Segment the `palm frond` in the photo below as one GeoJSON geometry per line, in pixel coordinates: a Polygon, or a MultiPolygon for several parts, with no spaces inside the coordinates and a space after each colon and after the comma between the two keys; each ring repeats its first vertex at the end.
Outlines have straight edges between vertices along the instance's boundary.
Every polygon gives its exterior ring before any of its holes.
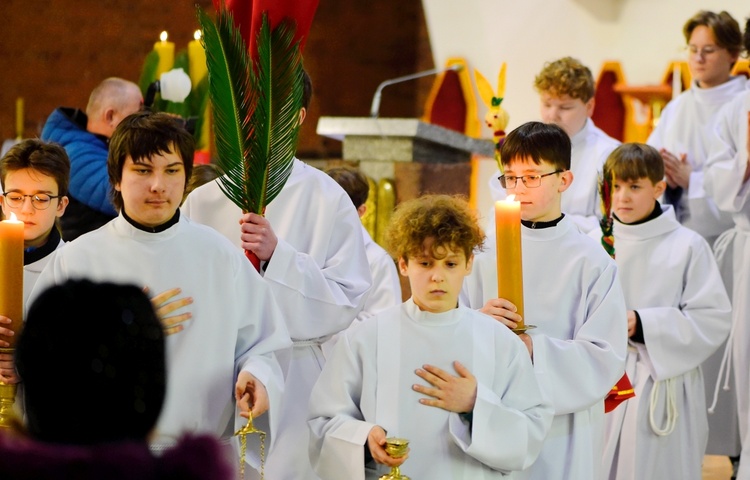
{"type": "Polygon", "coordinates": [[[249,160],[253,128],[249,121],[255,101],[256,94],[251,81],[251,62],[242,38],[235,28],[231,14],[225,9],[220,9],[215,24],[201,8],[198,9],[199,22],[203,31],[202,40],[206,51],[209,83],[209,92],[214,111],[214,130],[218,157],[217,165],[222,173],[219,184],[225,195],[243,211],[254,211],[247,187],[245,163],[249,160]]]}
{"type": "Polygon", "coordinates": [[[252,161],[248,165],[248,180],[252,185],[252,190],[258,194],[254,211],[259,214],[279,193],[291,173],[299,130],[299,113],[302,103],[302,64],[299,43],[292,44],[296,26],[288,21],[281,22],[271,33],[267,16],[264,15],[257,41],[258,53],[253,84],[259,93],[259,97],[252,114],[251,123],[254,128],[251,156],[252,161]]]}
{"type": "Polygon", "coordinates": [[[145,97],[149,87],[156,79],[156,74],[159,62],[159,55],[156,51],[152,50],[145,58],[141,73],[139,80],[139,87],[143,96],[145,97]]]}

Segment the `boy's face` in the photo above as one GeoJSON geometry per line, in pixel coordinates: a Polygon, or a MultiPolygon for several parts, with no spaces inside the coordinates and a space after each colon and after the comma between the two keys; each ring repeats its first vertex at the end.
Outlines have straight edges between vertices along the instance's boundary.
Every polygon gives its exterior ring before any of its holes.
{"type": "Polygon", "coordinates": [[[565,94],[561,95],[556,95],[549,92],[540,92],[540,113],[543,123],[554,124],[562,128],[571,138],[583,128],[587,119],[592,115],[594,106],[594,99],[592,98],[587,102],[583,102],[581,99],[573,98],[565,94]]]}
{"type": "Polygon", "coordinates": [[[737,55],[717,45],[712,30],[708,26],[699,25],[692,31],[688,45],[688,64],[692,75],[702,88],[709,88],[717,86],[727,81],[730,75],[732,65],[737,59],[737,55]]]}
{"type": "Polygon", "coordinates": [[[178,154],[171,152],[164,155],[156,155],[147,160],[142,160],[143,163],[134,163],[131,157],[127,157],[123,165],[121,180],[113,187],[121,193],[124,210],[130,218],[142,225],[149,227],[154,227],[164,224],[173,217],[182,200],[185,187],[185,173],[183,161],[178,154]]]}
{"type": "Polygon", "coordinates": [[[453,250],[449,248],[438,249],[439,254],[446,254],[444,258],[434,259],[430,253],[430,247],[435,239],[429,238],[424,241],[424,252],[418,256],[408,256],[408,263],[403,257],[399,259],[399,270],[402,275],[408,277],[414,302],[421,310],[433,313],[440,313],[448,311],[457,307],[458,298],[464,279],[471,271],[473,260],[473,254],[468,260],[463,250],[453,250]]]}
{"type": "Polygon", "coordinates": [[[533,222],[553,221],[561,216],[561,193],[567,189],[574,179],[572,173],[568,171],[547,175],[556,171],[555,167],[550,163],[543,160],[539,166],[533,162],[530,158],[522,160],[511,159],[510,164],[505,164],[504,177],[518,177],[514,188],[506,188],[507,193],[515,195],[515,200],[521,203],[521,219],[533,222]],[[538,187],[527,187],[520,177],[529,176],[538,176],[545,175],[540,179],[541,183],[538,187]]]}
{"type": "MultiPolygon", "coordinates": [[[[2,201],[2,210],[7,219],[14,212],[18,220],[24,222],[24,247],[38,247],[45,244],[56,219],[64,214],[68,201],[68,197],[54,198],[50,199],[47,207],[43,209],[38,209],[33,206],[31,197],[23,197],[23,205],[12,209],[9,205],[4,195],[2,201]]],[[[58,184],[54,178],[31,168],[22,169],[8,172],[4,182],[4,191],[8,196],[15,195],[39,195],[58,196],[58,184]]]]}
{"type": "Polygon", "coordinates": [[[613,212],[622,223],[629,224],[643,220],[650,215],[654,208],[656,200],[661,196],[665,189],[666,183],[662,181],[653,184],[650,179],[644,177],[637,180],[623,180],[615,179],[613,197],[613,212]]]}

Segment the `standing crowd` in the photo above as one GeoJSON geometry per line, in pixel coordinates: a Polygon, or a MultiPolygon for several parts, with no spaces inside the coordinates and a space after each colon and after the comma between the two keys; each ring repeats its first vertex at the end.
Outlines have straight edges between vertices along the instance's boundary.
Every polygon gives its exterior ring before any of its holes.
{"type": "MultiPolygon", "coordinates": [[[[295,157],[288,182],[262,215],[244,213],[225,196],[211,171],[203,181],[193,169],[194,139],[173,116],[143,110],[138,86],[121,79],[107,79],[93,92],[86,112],[61,107],[50,116],[41,137],[16,144],[0,161],[1,211],[24,222],[24,300],[27,320],[12,354],[0,351],[0,382],[18,385],[16,431],[0,433],[0,460],[1,478],[48,478],[76,471],[76,478],[234,478],[238,445],[232,433],[249,419],[269,435],[263,448],[255,436],[248,437],[246,478],[285,480],[376,479],[397,468],[414,479],[700,479],[704,453],[727,455],[736,465],[735,478],[750,480],[750,333],[746,325],[750,319],[750,80],[730,73],[743,50],[750,51],[750,20],[743,33],[730,14],[700,11],[684,24],[692,86],[667,105],[646,144],[618,142],[593,124],[595,82],[589,69],[571,56],[547,63],[535,79],[542,122],[527,122],[510,132],[499,147],[502,169],[488,181],[495,200],[513,195],[521,210],[524,306],[517,305],[497,293],[506,247],[484,233],[465,199],[430,194],[399,204],[385,234],[385,250],[370,239],[360,220],[368,193],[368,180],[353,167],[319,171],[295,157]],[[605,413],[605,400],[625,373],[636,395],[605,413]],[[723,374],[734,390],[707,412],[723,374]],[[395,457],[387,446],[394,437],[410,441],[406,453],[395,457]],[[412,295],[403,302],[398,274],[406,278],[412,295]],[[248,251],[261,261],[257,271],[244,256],[248,251]]],[[[10,318],[0,315],[0,348],[11,347],[10,318]]],[[[305,119],[312,93],[311,80],[303,73],[304,97],[298,121],[305,119]]]]}

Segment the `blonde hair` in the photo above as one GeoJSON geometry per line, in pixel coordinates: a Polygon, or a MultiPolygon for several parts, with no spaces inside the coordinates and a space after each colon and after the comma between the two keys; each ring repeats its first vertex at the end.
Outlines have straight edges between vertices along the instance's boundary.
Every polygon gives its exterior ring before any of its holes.
{"type": "Polygon", "coordinates": [[[568,95],[569,97],[582,100],[584,103],[589,101],[595,95],[595,83],[590,69],[577,60],[571,57],[565,57],[552,62],[547,62],[540,73],[535,77],[534,86],[539,93],[546,92],[556,96],[568,95]]]}

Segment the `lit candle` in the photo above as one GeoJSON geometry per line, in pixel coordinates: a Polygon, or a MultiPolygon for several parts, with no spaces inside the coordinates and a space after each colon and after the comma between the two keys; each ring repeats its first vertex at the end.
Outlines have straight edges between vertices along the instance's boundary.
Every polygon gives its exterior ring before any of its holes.
{"type": "Polygon", "coordinates": [[[201,35],[201,30],[196,30],[194,34],[194,40],[190,41],[188,45],[188,55],[189,63],[188,67],[193,89],[198,85],[198,83],[207,75],[206,56],[205,51],[200,41],[201,35]]]}
{"type": "Polygon", "coordinates": [[[506,200],[495,202],[496,242],[498,287],[498,298],[503,298],[513,303],[517,308],[517,312],[522,318],[517,327],[524,328],[523,277],[521,239],[521,221],[520,202],[515,201],[515,195],[509,195],[506,200]]]}
{"type": "Polygon", "coordinates": [[[16,101],[16,138],[20,141],[23,137],[24,131],[24,100],[22,97],[18,97],[16,101]]]}
{"type": "Polygon", "coordinates": [[[154,51],[156,51],[159,56],[159,61],[156,74],[157,80],[161,74],[171,70],[174,64],[174,57],[175,47],[174,43],[167,41],[168,35],[166,31],[163,31],[160,35],[160,41],[154,44],[154,51]]]}
{"type": "Polygon", "coordinates": [[[3,338],[10,343],[10,348],[14,347],[22,326],[23,304],[23,268],[24,246],[24,226],[23,222],[16,220],[15,214],[11,213],[9,220],[0,221],[0,272],[2,276],[2,288],[0,288],[0,314],[10,318],[13,322],[7,327],[16,332],[16,336],[3,338]]]}

